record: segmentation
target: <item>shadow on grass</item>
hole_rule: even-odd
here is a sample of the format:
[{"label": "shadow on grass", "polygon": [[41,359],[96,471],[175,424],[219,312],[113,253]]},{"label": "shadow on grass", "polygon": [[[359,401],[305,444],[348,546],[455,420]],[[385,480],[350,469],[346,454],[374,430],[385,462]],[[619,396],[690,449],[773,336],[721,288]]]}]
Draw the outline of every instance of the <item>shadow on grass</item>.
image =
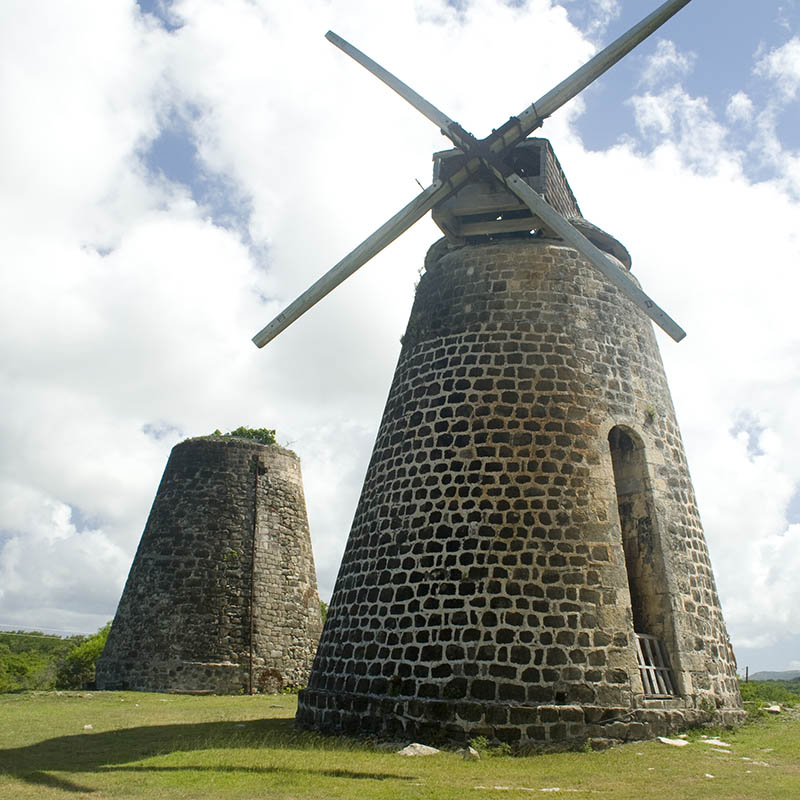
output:
[{"label": "shadow on grass", "polygon": [[253,774],[305,774],[336,778],[381,780],[392,779],[405,781],[414,779],[400,774],[333,769],[233,766],[154,766],[126,764],[161,755],[207,749],[230,749],[264,747],[304,750],[312,756],[314,751],[327,750],[353,751],[357,746],[347,740],[294,731],[291,720],[267,719],[241,723],[219,722],[146,726],[112,731],[61,736],[23,747],[0,750],[0,773],[34,785],[74,792],[92,792],[96,787],[89,787],[51,773],[90,773],[129,772],[148,773],[207,772]]}]

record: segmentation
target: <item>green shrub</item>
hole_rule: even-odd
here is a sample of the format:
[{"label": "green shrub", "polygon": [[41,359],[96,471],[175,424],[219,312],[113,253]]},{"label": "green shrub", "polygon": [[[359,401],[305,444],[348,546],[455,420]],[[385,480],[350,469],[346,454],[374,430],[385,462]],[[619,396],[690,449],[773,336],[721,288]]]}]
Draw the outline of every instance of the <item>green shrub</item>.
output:
[{"label": "green shrub", "polygon": [[0,693],[15,692],[29,690],[46,690],[54,688],[58,666],[72,649],[85,638],[81,636],[64,638],[57,635],[26,631],[0,633]]},{"label": "green shrub", "polygon": [[759,705],[770,704],[777,704],[792,707],[800,702],[800,681],[752,681],[744,682],[740,681],[739,685],[742,699]]},{"label": "green shrub", "polygon": [[486,736],[476,736],[469,740],[470,746],[478,752],[481,757],[498,757],[509,756],[513,754],[513,750],[509,744],[502,742],[491,743]]},{"label": "green shrub", "polygon": [[95,683],[95,665],[104,648],[111,625],[110,621],[96,633],[88,638],[69,652],[58,669],[55,681],[56,689],[80,689]]},{"label": "green shrub", "polygon": [[277,444],[275,429],[260,428],[254,429],[241,426],[239,428],[224,434],[217,428],[212,435],[217,436],[243,438],[253,440],[266,445],[273,445]]}]

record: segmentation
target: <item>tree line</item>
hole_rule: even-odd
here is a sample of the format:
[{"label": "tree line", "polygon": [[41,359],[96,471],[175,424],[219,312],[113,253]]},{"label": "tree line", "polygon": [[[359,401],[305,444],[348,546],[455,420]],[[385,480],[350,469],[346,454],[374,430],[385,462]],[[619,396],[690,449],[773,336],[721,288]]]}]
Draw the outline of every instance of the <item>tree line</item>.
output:
[{"label": "tree line", "polygon": [[16,692],[30,690],[74,689],[93,688],[95,678],[95,662],[103,650],[111,623],[109,622],[94,634],[88,636],[80,635],[66,637],[35,631],[0,632],[0,692]]}]

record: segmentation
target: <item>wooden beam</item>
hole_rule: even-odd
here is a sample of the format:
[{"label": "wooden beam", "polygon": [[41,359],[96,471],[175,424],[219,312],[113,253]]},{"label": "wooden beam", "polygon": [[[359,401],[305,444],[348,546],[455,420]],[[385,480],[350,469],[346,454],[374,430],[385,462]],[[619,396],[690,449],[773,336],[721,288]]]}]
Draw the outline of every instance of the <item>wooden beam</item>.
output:
[{"label": "wooden beam", "polygon": [[521,133],[520,138],[525,138],[559,108],[573,98],[659,28],[692,0],[669,0],[627,31],[567,78],[519,114]]},{"label": "wooden beam", "polygon": [[253,337],[252,341],[260,348],[270,341],[392,241],[409,228],[449,192],[449,188],[439,182],[435,182],[421,193],[327,272]]},{"label": "wooden beam", "polygon": [[686,335],[685,331],[643,291],[636,285],[627,272],[592,243],[553,208],[519,176],[515,174],[505,177],[496,172],[498,177],[530,208],[532,213],[537,216],[562,239],[573,246],[615,286],[672,338],[677,342],[681,341]]}]

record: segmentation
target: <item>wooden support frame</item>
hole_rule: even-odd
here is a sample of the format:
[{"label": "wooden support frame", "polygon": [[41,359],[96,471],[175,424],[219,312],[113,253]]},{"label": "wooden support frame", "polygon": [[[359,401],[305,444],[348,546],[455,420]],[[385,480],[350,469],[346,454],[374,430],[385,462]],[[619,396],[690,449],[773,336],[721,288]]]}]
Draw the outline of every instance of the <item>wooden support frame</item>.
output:
[{"label": "wooden support frame", "polygon": [[660,699],[672,698],[676,696],[675,684],[667,653],[660,641],[657,637],[646,634],[636,633],[637,657],[645,698]]}]

